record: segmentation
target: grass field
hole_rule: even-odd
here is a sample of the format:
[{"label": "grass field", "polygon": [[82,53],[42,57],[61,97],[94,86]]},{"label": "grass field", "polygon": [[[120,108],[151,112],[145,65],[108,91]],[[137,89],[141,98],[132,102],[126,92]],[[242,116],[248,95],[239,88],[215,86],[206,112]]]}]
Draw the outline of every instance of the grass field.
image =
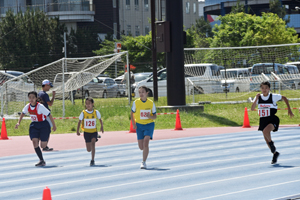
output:
[{"label": "grass field", "polygon": [[[183,128],[204,127],[240,126],[243,124],[244,112],[244,107],[251,108],[251,103],[243,103],[241,104],[204,104],[204,112],[194,111],[186,112],[180,111],[181,123]],[[127,98],[112,98],[110,99],[95,99],[95,108],[100,111],[104,124],[104,131],[124,131],[129,130],[130,120],[130,108]],[[223,101],[233,101],[246,100],[250,97],[254,97],[257,93],[256,91],[251,93],[229,93],[226,98],[225,94],[215,94],[195,95],[195,102],[204,101],[218,102]],[[23,120],[18,130],[13,129],[18,120],[7,120],[6,123],[8,134],[9,136],[22,135],[28,135],[28,131],[30,120]],[[75,133],[78,121],[77,119],[66,119],[64,120],[56,120],[57,130],[55,133]],[[157,117],[155,129],[173,129],[175,125],[175,115],[162,115]],[[84,108],[81,100],[76,100],[74,106],[70,101],[66,101],[66,108],[65,117],[78,117],[80,113]],[[293,110],[295,117],[291,119],[288,116],[286,110],[278,110],[277,115],[280,119],[281,124],[300,124],[300,115],[298,110]],[[57,99],[51,108],[53,117],[62,117],[62,101]],[[281,91],[281,94],[289,98],[300,98],[300,91],[296,90],[290,91]],[[258,125],[258,117],[257,112],[252,112],[248,112],[251,125]],[[167,97],[160,97],[155,106],[162,106],[167,105]],[[300,101],[290,101],[291,107],[300,107]],[[278,102],[278,108],[286,108],[285,102]],[[193,103],[193,96],[187,96],[186,101],[188,103]],[[163,110],[158,110],[158,112],[163,112]]]}]

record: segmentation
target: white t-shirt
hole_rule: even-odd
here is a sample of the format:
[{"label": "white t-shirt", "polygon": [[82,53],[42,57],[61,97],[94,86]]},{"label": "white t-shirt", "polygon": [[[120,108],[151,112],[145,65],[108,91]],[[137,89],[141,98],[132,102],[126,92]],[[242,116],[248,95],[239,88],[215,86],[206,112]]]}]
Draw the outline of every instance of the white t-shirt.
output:
[{"label": "white t-shirt", "polygon": [[[40,104],[35,105],[37,106],[37,112],[38,114],[42,114],[46,116],[49,116],[50,115],[50,111],[42,104],[38,103]],[[35,106],[30,105],[32,104],[28,104],[23,108],[22,112],[23,114],[27,114],[28,112],[28,111],[29,106],[31,110],[34,110],[35,108]],[[45,120],[44,118],[43,120]]]},{"label": "white t-shirt", "polygon": [[[272,94],[273,105],[274,104],[276,104],[276,102],[282,99],[282,95],[278,94]],[[262,101],[263,100],[265,101],[269,99],[270,94],[269,92],[268,96],[263,96],[263,94],[261,94]],[[256,98],[256,96],[254,99],[255,102]],[[258,102],[258,100],[256,103],[257,106]]]},{"label": "white t-shirt", "polygon": [[[132,105],[132,108],[131,109],[134,114],[136,111],[136,109],[135,100]],[[154,102],[153,101],[152,114],[156,114],[156,107]]]},{"label": "white t-shirt", "polygon": [[[97,110],[96,109],[96,114],[98,119],[101,119],[101,115],[99,111]],[[83,120],[84,116],[84,114],[82,111],[79,117],[79,120]],[[91,111],[85,110],[87,113],[92,114],[94,111],[95,110]]]}]

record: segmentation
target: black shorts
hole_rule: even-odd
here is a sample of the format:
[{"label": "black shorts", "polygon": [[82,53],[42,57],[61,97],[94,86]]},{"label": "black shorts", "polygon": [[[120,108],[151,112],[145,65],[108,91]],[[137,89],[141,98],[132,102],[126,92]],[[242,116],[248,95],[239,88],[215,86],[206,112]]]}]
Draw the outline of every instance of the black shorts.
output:
[{"label": "black shorts", "polygon": [[94,138],[96,138],[96,143],[98,140],[97,136],[98,138],[98,133],[97,132],[91,133],[84,132],[84,138],[86,143],[92,142],[90,141]]},{"label": "black shorts", "polygon": [[32,122],[30,125],[29,130],[29,134],[31,141],[34,138],[38,138],[43,142],[44,142],[48,141],[51,130],[50,124],[49,124],[47,120],[40,122]]},{"label": "black shorts", "polygon": [[260,120],[259,126],[258,130],[263,131],[266,126],[270,124],[271,124],[276,128],[272,131],[274,132],[278,131],[280,121],[278,117],[275,115],[271,115],[273,116],[265,117],[261,117]]}]

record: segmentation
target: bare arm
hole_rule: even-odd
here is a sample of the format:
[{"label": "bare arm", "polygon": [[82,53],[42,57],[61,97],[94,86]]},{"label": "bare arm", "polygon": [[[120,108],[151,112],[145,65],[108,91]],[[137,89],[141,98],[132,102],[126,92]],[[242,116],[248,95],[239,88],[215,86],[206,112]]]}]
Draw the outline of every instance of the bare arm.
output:
[{"label": "bare arm", "polygon": [[15,125],[15,129],[18,129],[18,127],[20,124],[22,119],[25,115],[23,112],[20,116],[20,117],[17,124]]},{"label": "bare arm", "polygon": [[260,94],[259,92],[256,96],[255,101],[254,100],[251,107],[251,111],[254,111],[256,107],[258,99],[259,99]]},{"label": "bare arm", "polygon": [[51,114],[50,113],[49,117],[51,121],[53,126],[52,129],[54,131],[56,131],[56,125],[53,118]]},{"label": "bare arm", "polygon": [[295,116],[294,115],[291,110],[288,99],[284,96],[282,96],[282,100],[286,103],[288,110],[288,115],[291,117]]},{"label": "bare arm", "polygon": [[152,117],[149,112],[147,115],[147,117],[150,119],[155,120],[157,117],[156,113],[155,115],[154,113]]},{"label": "bare arm", "polygon": [[103,123],[102,119],[99,119],[101,126],[100,130],[103,134],[104,132]]},{"label": "bare arm", "polygon": [[134,114],[131,110],[131,122],[133,126],[134,130],[135,129],[137,128],[135,121]]},{"label": "bare arm", "polygon": [[77,135],[80,136],[80,131],[79,133],[81,122],[81,120],[78,121],[77,130]]},{"label": "bare arm", "polygon": [[53,105],[55,97],[56,92],[54,90],[52,93],[52,98],[49,103],[48,101],[47,103],[50,107],[51,106]]}]

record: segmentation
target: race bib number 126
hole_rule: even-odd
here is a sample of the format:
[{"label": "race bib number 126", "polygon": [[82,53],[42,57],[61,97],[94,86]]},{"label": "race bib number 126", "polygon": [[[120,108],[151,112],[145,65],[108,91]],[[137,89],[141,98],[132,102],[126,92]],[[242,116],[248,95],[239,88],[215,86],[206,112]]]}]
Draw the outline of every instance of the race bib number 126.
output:
[{"label": "race bib number 126", "polygon": [[96,119],[84,119],[84,128],[88,129],[92,129],[96,128]]}]

